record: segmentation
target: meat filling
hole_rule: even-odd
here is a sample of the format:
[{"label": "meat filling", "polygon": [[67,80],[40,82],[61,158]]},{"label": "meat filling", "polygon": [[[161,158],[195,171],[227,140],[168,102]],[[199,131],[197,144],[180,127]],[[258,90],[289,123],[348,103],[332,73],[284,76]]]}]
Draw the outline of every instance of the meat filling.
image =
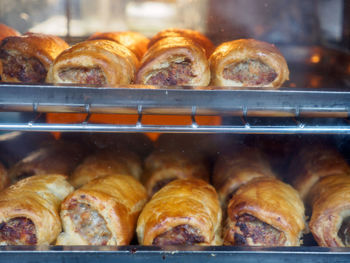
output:
[{"label": "meat filling", "polygon": [[285,237],[283,233],[270,225],[265,223],[261,221],[255,217],[247,214],[246,214],[239,217],[235,225],[238,229],[234,234],[235,245],[242,246],[248,245],[275,246],[282,246],[285,242]]},{"label": "meat filling", "polygon": [[173,181],[177,178],[166,178],[168,179],[164,179],[156,182],[156,183],[152,189],[152,194],[155,194],[157,192],[166,185],[172,181]]},{"label": "meat filling", "polygon": [[146,84],[151,85],[163,85],[167,86],[176,85],[182,85],[189,84],[192,78],[196,77],[197,76],[193,74],[191,67],[191,61],[187,59],[183,60],[185,61],[179,62],[174,62],[170,63],[169,67],[160,70],[156,72],[147,80]]},{"label": "meat filling", "polygon": [[204,241],[204,237],[199,234],[197,229],[194,228],[189,225],[180,225],[175,227],[170,230],[165,232],[158,236],[154,239],[152,244],[155,245],[159,246],[174,245],[192,245],[205,242]]},{"label": "meat filling", "polygon": [[0,59],[2,60],[3,70],[3,75],[13,78],[17,78],[20,82],[38,83],[42,83],[46,80],[47,71],[42,63],[38,59],[25,57],[19,54],[9,53],[4,50],[0,52]]},{"label": "meat filling", "polygon": [[107,226],[105,221],[100,214],[96,210],[92,209],[89,204],[77,203],[74,202],[70,205],[69,210],[69,214],[76,228],[76,230],[81,236],[84,239],[91,245],[107,245],[107,242],[111,239],[111,234]]},{"label": "meat filling", "polygon": [[350,217],[348,217],[344,219],[342,224],[338,232],[338,236],[339,236],[346,247],[349,247],[350,245]]},{"label": "meat filling", "polygon": [[87,84],[92,84],[96,85],[107,84],[106,79],[101,69],[102,68],[96,67],[89,68],[85,67],[73,67],[71,68],[67,68],[60,70],[59,75],[59,76],[63,81],[72,83]]},{"label": "meat filling", "polygon": [[225,68],[223,72],[223,77],[226,79],[231,80],[242,83],[248,85],[254,85],[252,86],[261,85],[265,85],[269,84],[275,80],[278,74],[271,68],[265,64],[258,60],[249,59],[246,61],[232,64]]},{"label": "meat filling", "polygon": [[9,245],[35,245],[37,242],[35,225],[31,220],[23,217],[19,217],[11,219],[7,222],[2,222],[0,225],[0,242]]}]

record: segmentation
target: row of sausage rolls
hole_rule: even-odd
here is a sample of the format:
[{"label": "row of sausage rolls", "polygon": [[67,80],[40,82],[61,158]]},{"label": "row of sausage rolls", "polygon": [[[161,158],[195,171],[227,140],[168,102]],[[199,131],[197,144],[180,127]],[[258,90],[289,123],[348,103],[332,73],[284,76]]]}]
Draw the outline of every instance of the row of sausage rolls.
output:
[{"label": "row of sausage rolls", "polygon": [[243,39],[224,43],[215,49],[213,43],[203,35],[196,31],[185,29],[169,29],[160,32],[150,40],[138,33],[132,32],[117,32],[97,33],[91,36],[88,41],[81,42],[69,48],[65,42],[57,37],[40,34],[27,34],[23,36],[15,36],[5,39],[1,45],[0,59],[4,67],[0,72],[4,81],[27,82],[39,82],[66,83],[94,84],[99,85],[128,84],[133,83],[149,85],[182,85],[205,86],[209,85],[263,87],[279,88],[289,77],[288,67],[284,58],[274,45],[252,39]]},{"label": "row of sausage rolls", "polygon": [[301,150],[292,163],[292,171],[295,171],[296,177],[293,184],[302,196],[306,205],[311,208],[312,215],[309,225],[311,231],[315,239],[320,246],[333,247],[350,247],[350,168],[345,159],[332,147],[324,146],[306,147]]}]

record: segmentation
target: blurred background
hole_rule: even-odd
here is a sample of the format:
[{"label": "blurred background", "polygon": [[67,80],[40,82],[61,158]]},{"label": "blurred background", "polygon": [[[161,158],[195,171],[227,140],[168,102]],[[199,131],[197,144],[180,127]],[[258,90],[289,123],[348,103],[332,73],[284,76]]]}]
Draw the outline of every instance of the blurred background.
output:
[{"label": "blurred background", "polygon": [[150,36],[165,28],[174,27],[193,28],[206,34],[218,43],[227,40],[245,37],[256,38],[270,42],[288,44],[292,43],[311,44],[328,43],[347,48],[350,46],[349,38],[350,0],[264,0],[170,0],[96,0],[0,0],[0,23],[5,23],[23,33],[28,31],[48,33],[64,36],[82,37],[87,36],[97,31],[114,31],[135,30]]}]

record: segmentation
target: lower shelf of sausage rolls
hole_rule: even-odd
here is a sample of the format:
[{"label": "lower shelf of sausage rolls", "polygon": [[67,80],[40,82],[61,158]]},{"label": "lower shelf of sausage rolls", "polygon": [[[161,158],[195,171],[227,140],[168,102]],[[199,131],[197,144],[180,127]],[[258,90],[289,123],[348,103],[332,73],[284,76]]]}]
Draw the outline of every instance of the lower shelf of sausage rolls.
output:
[{"label": "lower shelf of sausage rolls", "polygon": [[[141,255],[147,251],[155,256],[166,251],[198,252],[198,257],[210,253],[216,256],[239,253],[248,256],[262,250],[292,255],[296,253],[332,253],[336,251],[350,257],[350,175],[346,147],[341,148],[334,142],[309,143],[308,139],[292,136],[277,140],[281,145],[274,145],[273,154],[266,147],[272,136],[240,136],[228,135],[217,140],[216,135],[162,135],[154,142],[144,136],[142,144],[147,145],[147,152],[139,150],[139,144],[97,143],[94,137],[88,134],[71,135],[63,134],[59,140],[47,136],[38,145],[19,158],[16,163],[3,165],[0,175],[3,189],[0,193],[0,251],[21,249],[31,251],[38,246],[45,250],[58,252],[67,250],[92,251],[104,253],[108,251],[115,255],[122,253]],[[279,151],[287,164],[283,172],[270,159]],[[216,143],[216,147],[207,148],[197,142],[204,141],[209,145]],[[133,135],[129,134],[128,140],[133,141]],[[0,142],[0,147],[10,146]],[[286,151],[286,145],[294,148]]]}]

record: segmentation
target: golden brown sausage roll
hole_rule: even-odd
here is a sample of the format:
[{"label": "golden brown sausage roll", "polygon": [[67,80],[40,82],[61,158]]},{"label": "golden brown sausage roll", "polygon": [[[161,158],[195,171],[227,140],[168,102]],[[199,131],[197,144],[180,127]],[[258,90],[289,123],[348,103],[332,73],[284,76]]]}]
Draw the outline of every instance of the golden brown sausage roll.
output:
[{"label": "golden brown sausage roll", "polygon": [[70,177],[69,182],[76,188],[78,188],[94,179],[113,174],[119,174],[130,175],[137,179],[140,179],[142,172],[142,164],[140,159],[135,153],[127,151],[120,151],[104,150],[96,153],[85,158],[85,160],[78,166],[76,168]]},{"label": "golden brown sausage roll", "polygon": [[68,83],[91,84],[99,85],[108,84],[129,84],[134,81],[134,77],[138,64],[138,60],[135,54],[131,52],[128,48],[113,41],[107,40],[91,40],[89,41],[81,42],[62,52],[56,59],[50,68],[47,78],[47,82],[56,83]]},{"label": "golden brown sausage roll", "polygon": [[239,148],[235,151],[228,154],[222,154],[218,159],[215,165],[212,180],[214,186],[218,192],[220,201],[223,207],[225,207],[227,203],[231,198],[237,189],[244,184],[257,177],[275,177],[275,175],[272,171],[269,162],[265,157],[258,149],[245,147],[246,148]]},{"label": "golden brown sausage roll", "polygon": [[322,178],[330,175],[339,174],[344,174],[350,172],[350,168],[346,161],[337,150],[329,146],[315,145],[302,148],[291,162],[289,172],[291,178],[294,178],[292,185],[298,190],[301,197],[306,204],[310,204],[309,193],[313,186]]},{"label": "golden brown sausage roll", "polygon": [[18,36],[21,34],[12,28],[3,24],[0,24],[0,42],[5,38],[9,36]]},{"label": "golden brown sausage roll", "polygon": [[149,203],[147,203],[140,215],[137,225],[137,234],[140,245],[155,245],[159,246],[170,245],[222,245],[221,232],[221,220],[222,214],[217,195],[214,188],[204,181],[197,179],[189,179],[185,180],[179,179],[168,184],[153,196]]},{"label": "golden brown sausage roll", "polygon": [[171,28],[159,32],[154,36],[151,39],[149,43],[149,48],[153,45],[158,41],[164,38],[181,36],[179,37],[182,37],[189,38],[203,47],[206,53],[206,57],[207,55],[208,59],[215,49],[215,47],[211,40],[199,32],[194,30],[186,29],[175,28]]},{"label": "golden brown sausage roll", "polygon": [[151,196],[158,191],[168,183],[177,179],[186,179],[195,178],[204,180],[208,182],[209,180],[209,169],[202,158],[195,156],[191,156],[190,154],[177,151],[164,151],[156,150],[150,155],[146,158],[145,163],[145,171],[143,175],[143,181],[149,195]]},{"label": "golden brown sausage roll", "polygon": [[60,142],[50,143],[31,153],[26,157],[13,166],[9,171],[9,176],[11,181],[15,182],[24,178],[29,177],[34,175],[53,174],[63,174],[69,176],[82,159],[83,157],[82,149],[79,144],[72,143],[67,141],[68,142]]},{"label": "golden brown sausage roll", "polygon": [[134,32],[128,31],[126,32],[106,32],[102,33],[98,32],[90,36],[89,40],[102,39],[104,39],[114,41],[126,47],[132,51],[137,57],[140,61],[141,60],[148,47],[149,39],[141,34],[137,32]]},{"label": "golden brown sausage roll", "polygon": [[141,66],[136,77],[136,83],[140,84],[157,85],[198,85],[207,86],[210,81],[210,74],[209,65],[203,48],[198,44],[189,38],[179,37],[168,37],[159,40],[148,49],[141,62]]},{"label": "golden brown sausage roll", "polygon": [[325,247],[350,247],[350,174],[339,174],[322,178],[314,187],[312,190],[312,217],[309,225],[312,233],[318,244]]},{"label": "golden brown sausage roll", "polygon": [[65,176],[52,174],[50,175],[39,175],[24,179],[11,186],[2,192],[0,194],[0,245],[35,245],[50,244],[55,241],[62,229],[59,213],[59,206],[66,196],[74,190],[72,186],[66,181]]},{"label": "golden brown sausage roll", "polygon": [[7,171],[3,164],[1,162],[0,164],[0,191],[5,188],[10,184],[10,182]]},{"label": "golden brown sausage roll", "polygon": [[274,45],[264,42],[251,39],[242,39],[224,43],[218,46],[210,58],[210,63],[212,79],[211,85],[224,86],[255,87],[268,87],[278,89],[285,81],[289,79],[289,70],[285,58]]},{"label": "golden brown sausage roll", "polygon": [[250,246],[299,246],[301,243],[301,239],[305,225],[304,206],[299,196],[297,191],[290,186],[272,177],[260,177],[252,180],[246,184],[240,187],[230,201],[227,209],[228,217],[224,232],[224,245]]},{"label": "golden brown sausage roll", "polygon": [[60,38],[55,36],[35,33],[28,33],[22,36],[14,36],[8,37],[1,42],[0,49],[0,59],[2,66],[0,69],[0,73],[2,81],[15,82],[29,82],[34,83],[38,82],[41,83],[45,81],[49,68],[55,59],[61,52],[69,47],[67,43]]},{"label": "golden brown sausage roll", "polygon": [[118,175],[112,175],[96,179],[85,185],[68,196],[62,204],[61,209],[61,216],[64,232],[60,234],[57,240],[57,245],[129,245],[135,231],[137,218],[143,207],[147,199],[147,195],[145,189],[137,180],[130,176]]}]

